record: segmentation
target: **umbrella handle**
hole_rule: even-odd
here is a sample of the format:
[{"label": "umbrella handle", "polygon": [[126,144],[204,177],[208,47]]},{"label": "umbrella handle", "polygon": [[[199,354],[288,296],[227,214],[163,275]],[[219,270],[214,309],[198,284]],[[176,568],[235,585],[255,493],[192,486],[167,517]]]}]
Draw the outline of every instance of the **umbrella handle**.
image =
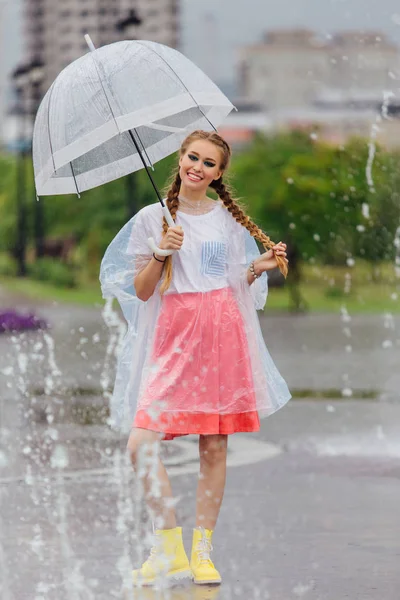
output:
[{"label": "umbrella handle", "polygon": [[[158,248],[154,238],[150,237],[148,240],[148,244],[151,250],[156,254],[160,256],[168,256],[174,253],[176,250],[171,250]],[[162,211],[163,215],[166,220],[168,225],[171,227],[175,226],[175,223],[171,215],[167,206],[163,206]]]}]

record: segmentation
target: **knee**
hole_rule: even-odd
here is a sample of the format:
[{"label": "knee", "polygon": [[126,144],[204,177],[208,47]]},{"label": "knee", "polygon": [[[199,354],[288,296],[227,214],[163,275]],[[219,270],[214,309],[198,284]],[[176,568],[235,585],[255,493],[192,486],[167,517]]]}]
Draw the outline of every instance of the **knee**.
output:
[{"label": "knee", "polygon": [[158,453],[159,447],[159,438],[150,434],[153,432],[142,432],[132,431],[127,444],[127,449],[130,460],[135,469],[144,458]]},{"label": "knee", "polygon": [[226,461],[227,451],[227,436],[204,436],[200,442],[200,456],[201,462],[211,465]]}]

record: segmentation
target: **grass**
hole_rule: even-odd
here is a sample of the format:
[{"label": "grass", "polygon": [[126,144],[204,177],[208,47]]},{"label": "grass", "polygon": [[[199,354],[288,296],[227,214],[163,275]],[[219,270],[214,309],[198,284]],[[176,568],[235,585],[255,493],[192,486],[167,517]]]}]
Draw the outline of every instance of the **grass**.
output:
[{"label": "grass", "polygon": [[90,306],[101,305],[105,302],[102,298],[99,284],[92,284],[70,289],[64,288],[45,282],[41,282],[26,278],[19,278],[3,277],[2,280],[5,288],[10,292],[16,294],[20,294],[32,299],[54,301],[62,303],[69,303]]},{"label": "grass", "polygon": [[[303,266],[303,282],[300,289],[310,312],[331,313],[339,313],[344,306],[350,313],[382,314],[386,312],[400,313],[400,280],[396,278],[393,266],[389,264],[381,265],[374,272],[370,264],[357,261],[355,268],[309,265]],[[104,301],[101,296],[100,287],[98,282],[87,283],[75,289],[65,289],[52,284],[33,280],[8,277],[3,277],[2,280],[5,288],[14,293],[23,295],[33,299],[78,304],[87,306],[102,305]],[[291,303],[288,288],[270,288],[266,312],[287,312]],[[346,292],[346,281],[351,283],[350,290]]]},{"label": "grass", "polygon": [[[326,290],[321,286],[309,283],[301,285],[301,292],[307,304],[309,312],[334,313],[340,313],[344,306],[348,312],[353,314],[360,313],[380,314],[388,312],[393,313],[400,313],[400,290],[397,297],[392,295],[396,292],[394,286],[373,284],[361,286],[361,285],[348,294],[345,294],[341,297],[330,297],[326,295]],[[270,290],[266,308],[267,311],[287,311],[290,303],[289,293],[287,289],[278,289],[274,288]]]},{"label": "grass", "polygon": [[[345,307],[350,314],[362,313],[381,314],[386,312],[400,313],[400,279],[396,278],[394,266],[390,264],[381,265],[374,270],[370,264],[359,261],[354,268],[342,267],[303,265],[303,281],[300,287],[301,292],[310,312],[338,313]],[[288,288],[272,288],[268,297],[267,310],[279,311],[288,310],[290,303],[290,297]]]}]

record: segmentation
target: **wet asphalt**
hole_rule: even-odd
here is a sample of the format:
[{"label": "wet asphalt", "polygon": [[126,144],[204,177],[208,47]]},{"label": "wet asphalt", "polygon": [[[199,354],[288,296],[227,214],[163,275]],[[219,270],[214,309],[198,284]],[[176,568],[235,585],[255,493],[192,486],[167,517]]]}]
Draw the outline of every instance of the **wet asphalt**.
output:
[{"label": "wet asphalt", "polygon": [[[93,309],[49,304],[35,308],[52,323],[49,340],[40,331],[20,336],[8,334],[0,336],[0,374],[2,382],[0,413],[0,600],[62,600],[128,598],[189,600],[227,600],[233,598],[284,600],[303,598],[312,600],[371,599],[399,600],[400,578],[400,368],[400,318],[357,316],[349,319],[340,315],[262,316],[263,332],[272,356],[290,385],[300,395],[326,396],[292,400],[286,407],[262,423],[261,432],[252,436],[241,435],[230,438],[228,479],[224,501],[214,539],[214,559],[224,579],[221,588],[202,588],[191,584],[170,591],[130,590],[129,569],[138,562],[149,524],[141,503],[136,501],[132,472],[126,460],[124,439],[96,420],[107,401],[98,392],[113,376],[114,362],[106,359],[110,332],[102,320],[100,306]],[[189,552],[194,515],[197,472],[196,439],[165,444],[163,451],[177,499],[177,514]],[[95,413],[74,413],[68,399],[80,387],[79,403],[96,407]],[[0,300],[4,308],[11,301],[22,310],[33,302],[8,296],[3,289]]]}]

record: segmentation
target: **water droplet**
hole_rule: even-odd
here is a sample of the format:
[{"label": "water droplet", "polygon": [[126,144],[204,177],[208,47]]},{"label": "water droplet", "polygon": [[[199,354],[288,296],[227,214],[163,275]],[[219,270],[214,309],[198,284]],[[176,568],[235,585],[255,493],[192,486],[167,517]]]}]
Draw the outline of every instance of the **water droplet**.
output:
[{"label": "water droplet", "polygon": [[69,458],[67,449],[61,445],[57,445],[55,448],[53,453],[50,459],[50,463],[52,468],[64,469],[68,466],[69,462]]},{"label": "water droplet", "polygon": [[352,397],[353,393],[351,389],[349,388],[343,388],[342,391],[342,396],[345,397]]},{"label": "water droplet", "polygon": [[382,346],[384,349],[391,348],[393,346],[393,342],[390,340],[386,340],[382,342]]}]

